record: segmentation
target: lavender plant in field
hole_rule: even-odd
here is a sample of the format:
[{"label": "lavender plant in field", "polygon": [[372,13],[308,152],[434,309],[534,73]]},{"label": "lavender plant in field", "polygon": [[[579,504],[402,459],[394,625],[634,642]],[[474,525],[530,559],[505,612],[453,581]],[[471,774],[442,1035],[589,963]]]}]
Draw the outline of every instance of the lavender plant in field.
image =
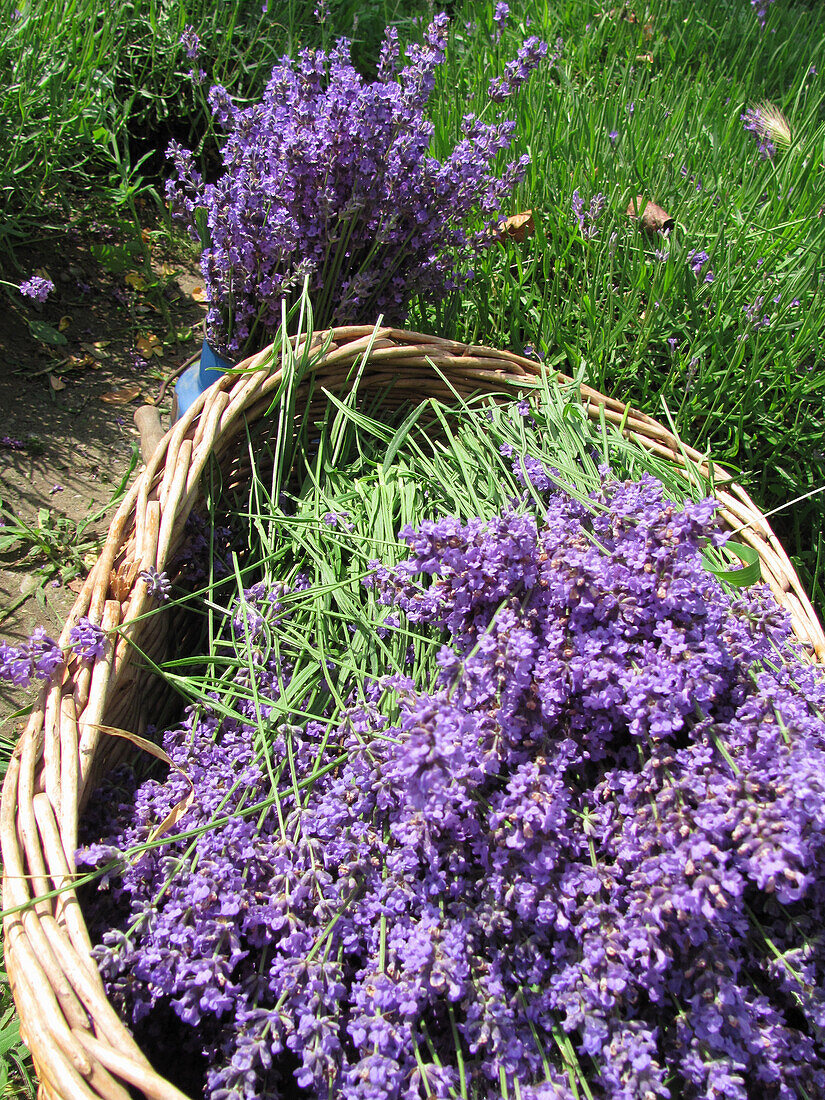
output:
[{"label": "lavender plant in field", "polygon": [[588,209],[585,209],[584,201],[581,197],[577,188],[573,193],[571,205],[573,214],[584,239],[589,240],[596,236],[599,230],[598,222],[605,207],[606,197],[601,193],[594,195],[591,199]]},{"label": "lavender plant in field", "polygon": [[[527,155],[512,161],[497,178],[492,172],[497,156],[512,146],[514,122],[482,122],[470,113],[462,119],[460,140],[442,162],[428,153],[434,130],[425,113],[447,45],[447,17],[439,14],[425,32],[423,44],[409,47],[401,68],[396,30],[387,31],[376,82],[365,82],[350,63],[349,43],[343,39],[329,52],[304,50],[296,60],[286,57],[274,68],[261,103],[247,108],[235,107],[225,89],[215,85],[208,95],[214,118],[226,136],[222,152],[224,173],[208,185],[195,168],[192,153],[173,143],[169,150],[176,174],[166,189],[175,209],[203,245],[202,268],[209,304],[207,327],[211,343],[224,352],[237,352],[247,341],[260,342],[280,323],[282,299],[290,299],[308,276],[319,328],[333,322],[373,320],[380,311],[393,320],[403,319],[413,294],[441,297],[471,275],[474,254],[491,239],[484,229],[496,221],[503,202],[526,171]],[[508,71],[508,95],[526,79],[547,49],[538,39],[529,39]]]},{"label": "lavender plant in field", "polygon": [[687,261],[694,275],[705,283],[713,282],[714,274],[709,266],[710,260],[709,254],[703,250],[693,250],[688,254]]},{"label": "lavender plant in field", "polygon": [[757,17],[761,28],[765,28],[767,21],[767,15],[769,7],[773,0],[751,0],[751,5]]},{"label": "lavender plant in field", "polygon": [[[203,706],[164,736],[164,747],[185,774],[145,783],[107,818],[101,838],[81,852],[81,863],[109,868],[96,920],[107,930],[96,952],[109,993],[131,1020],[149,1022],[159,1007],[170,1007],[209,1060],[206,1094],[213,1100],[291,1095],[296,1083],[307,1097],[380,1099],[461,1096],[612,1100],[800,1098],[825,1095],[825,936],[825,684],[821,672],[797,661],[786,616],[761,587],[732,599],[702,564],[703,546],[720,541],[709,500],[677,507],[653,478],[621,484],[605,480],[588,507],[552,489],[552,476],[537,460],[513,456],[518,478],[544,497],[542,507],[464,522],[448,517],[401,531],[409,556],[394,568],[376,562],[370,584],[410,628],[442,636],[437,683],[424,686],[398,674],[352,686],[344,715],[334,720],[279,715],[276,705],[293,667],[261,645],[267,622],[285,621],[284,586],[248,589],[240,606],[261,621],[242,630],[249,658],[235,680],[237,718]],[[143,841],[190,789],[197,793],[178,829],[206,831],[146,851],[114,870],[111,857]],[[267,755],[255,749],[269,727]]]}]

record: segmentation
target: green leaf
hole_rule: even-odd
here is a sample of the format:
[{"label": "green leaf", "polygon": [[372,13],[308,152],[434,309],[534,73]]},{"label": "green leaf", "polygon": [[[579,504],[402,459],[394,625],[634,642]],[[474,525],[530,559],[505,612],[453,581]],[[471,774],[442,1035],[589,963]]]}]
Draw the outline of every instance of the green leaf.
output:
[{"label": "green leaf", "polygon": [[130,241],[121,247],[104,243],[97,243],[91,246],[91,254],[105,270],[112,274],[121,274],[135,267],[142,257],[142,251],[138,241]]},{"label": "green leaf", "polygon": [[66,336],[50,325],[44,322],[30,318],[28,321],[28,325],[31,335],[45,343],[54,346],[65,346],[68,342]]},{"label": "green leaf", "polygon": [[737,587],[745,587],[758,583],[761,579],[761,568],[758,552],[750,545],[730,541],[724,544],[724,549],[730,552],[741,560],[747,563],[744,567],[732,569],[719,568],[710,564],[706,559],[705,564],[709,571],[715,575],[719,580]]},{"label": "green leaf", "polygon": [[6,1013],[0,1028],[0,1058],[4,1055],[13,1047],[17,1046],[21,1042],[19,1030],[19,1021],[12,1011]]}]

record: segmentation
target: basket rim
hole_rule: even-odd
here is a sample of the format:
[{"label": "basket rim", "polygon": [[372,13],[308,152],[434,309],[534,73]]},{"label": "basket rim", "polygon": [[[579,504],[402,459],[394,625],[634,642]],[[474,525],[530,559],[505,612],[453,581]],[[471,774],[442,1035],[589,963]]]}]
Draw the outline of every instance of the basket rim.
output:
[{"label": "basket rim", "polygon": [[[217,380],[165,434],[113,516],[105,543],[65,622],[59,644],[67,650],[70,630],[86,615],[114,639],[92,668],[72,657],[42,690],[10,763],[0,804],[0,841],[2,849],[4,928],[7,969],[25,1040],[32,1052],[44,1100],[129,1100],[128,1084],[151,1100],[185,1100],[184,1094],[153,1069],[106,997],[75,891],[78,816],[108,742],[100,736],[110,714],[129,701],[131,658],[155,618],[148,615],[148,591],[137,575],[150,566],[162,571],[174,551],[183,523],[195,503],[205,462],[228,448],[246,423],[261,416],[276,393],[282,376],[272,344]],[[329,389],[345,382],[354,363],[364,360],[361,390],[393,380],[399,393],[432,397],[442,371],[464,397],[481,390],[513,396],[519,385],[533,387],[544,374],[551,383],[578,388],[578,398],[590,419],[603,417],[639,446],[671,462],[687,478],[690,463],[713,484],[720,520],[758,553],[764,576],[779,603],[788,611],[795,636],[812,659],[825,662],[825,633],[792,565],[764,515],[732,476],[682,441],[657,420],[564,375],[514,353],[388,326],[344,326],[313,335],[310,342],[291,341],[295,354],[318,353],[310,369]]]}]

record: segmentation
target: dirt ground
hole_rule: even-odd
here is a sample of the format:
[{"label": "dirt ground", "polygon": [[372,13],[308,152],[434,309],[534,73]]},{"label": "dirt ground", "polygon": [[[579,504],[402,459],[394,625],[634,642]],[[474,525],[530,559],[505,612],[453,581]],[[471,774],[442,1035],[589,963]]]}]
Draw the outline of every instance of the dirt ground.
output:
[{"label": "dirt ground", "polygon": [[[203,312],[200,274],[194,257],[173,249],[165,233],[145,227],[140,241],[133,226],[103,223],[86,214],[71,222],[66,230],[49,232],[17,255],[18,269],[0,260],[0,278],[17,284],[36,272],[52,279],[56,289],[42,305],[25,299],[12,288],[0,285],[0,538],[22,523],[31,529],[0,552],[0,638],[17,645],[39,625],[57,639],[88,567],[93,563],[113,510],[111,498],[129,470],[139,440],[132,414],[143,402],[157,403],[163,384],[201,345]],[[25,720],[14,713],[31,702],[34,690],[12,689],[0,682],[0,736],[12,739]],[[169,427],[173,381],[169,380],[159,405],[163,427]],[[130,480],[142,466],[138,457]]]}]

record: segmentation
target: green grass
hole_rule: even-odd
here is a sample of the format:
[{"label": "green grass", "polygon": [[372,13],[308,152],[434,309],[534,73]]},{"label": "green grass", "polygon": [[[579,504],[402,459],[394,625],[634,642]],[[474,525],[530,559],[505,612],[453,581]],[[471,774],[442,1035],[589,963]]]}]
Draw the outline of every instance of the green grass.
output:
[{"label": "green grass", "polygon": [[[685,440],[731,465],[764,511],[780,509],[773,520],[818,607],[823,607],[821,557],[825,495],[785,508],[789,500],[825,487],[825,434],[823,357],[825,250],[825,78],[809,68],[825,69],[825,27],[817,8],[780,0],[772,5],[764,32],[746,0],[699,6],[687,0],[652,0],[631,23],[618,5],[612,15],[582,0],[561,4],[513,3],[511,53],[529,16],[529,32],[565,42],[557,67],[537,75],[513,103],[518,124],[514,152],[531,154],[529,174],[507,214],[533,209],[537,235],[520,246],[510,242],[489,250],[470,286],[438,309],[420,305],[413,326],[518,350],[534,347],[554,366],[573,374],[584,362],[591,385],[665,420],[668,410]],[[465,31],[464,20],[477,6],[469,3],[455,16],[453,41],[435,105],[436,147],[444,151],[454,140],[463,110],[491,113],[485,95],[490,76],[501,70],[501,47],[491,47],[487,26]],[[771,161],[760,158],[755,137],[744,130],[740,116],[750,105],[768,99],[785,112],[793,131],[792,143]],[[625,212],[638,193],[664,207],[677,222],[669,242],[644,236]],[[607,200],[594,237],[585,240],[571,209],[576,189],[587,206],[598,192]],[[698,279],[688,262],[692,251],[706,251],[711,258]],[[745,312],[762,298],[757,317],[769,316],[769,325],[754,328]]]},{"label": "green grass", "polygon": [[[206,94],[211,82],[221,83],[238,98],[259,97],[277,58],[304,45],[320,45],[344,34],[353,39],[355,62],[368,71],[375,63],[383,28],[390,22],[409,28],[416,13],[427,9],[424,0],[411,4],[396,0],[334,0],[323,26],[314,18],[315,0],[220,0],[112,0],[104,6],[93,0],[0,0],[0,207],[5,211],[0,227],[0,250],[14,266],[13,249],[38,227],[65,224],[73,188],[91,188],[117,205],[142,190],[157,198],[156,175],[165,170],[164,152],[171,137],[199,150],[205,166],[216,153]],[[188,58],[179,38],[188,24],[197,28],[202,50],[195,63]],[[189,78],[193,65],[207,74],[200,86]]]}]

